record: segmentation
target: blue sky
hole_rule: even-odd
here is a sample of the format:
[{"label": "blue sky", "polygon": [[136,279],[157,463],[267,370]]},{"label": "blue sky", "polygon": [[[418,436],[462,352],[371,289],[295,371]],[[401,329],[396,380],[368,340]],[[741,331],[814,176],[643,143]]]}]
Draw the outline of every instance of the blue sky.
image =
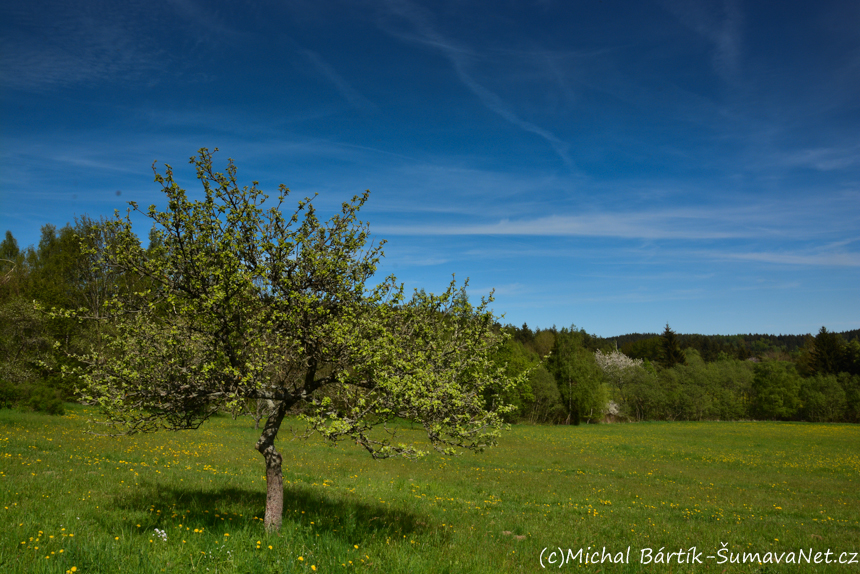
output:
[{"label": "blue sky", "polygon": [[[383,274],[393,273],[409,288],[443,289],[452,275],[470,279],[474,298],[495,289],[494,310],[512,324],[576,326],[598,335],[661,331],[667,321],[676,331],[706,333],[799,333],[860,328],[860,2],[606,1],[571,2],[255,1],[146,0],[68,2],[3,0],[0,15],[0,231],[11,230],[22,246],[37,243],[41,224],[63,225],[77,214],[109,215],[130,201],[161,205],[160,187],[152,181],[152,161],[171,164],[192,197],[200,193],[187,159],[201,147],[221,148],[215,162],[234,158],[242,180],[273,191],[284,182],[298,199],[313,194],[323,215],[366,188],[373,193],[362,214],[376,237],[388,239]],[[148,232],[145,220],[135,220],[140,236]]]}]

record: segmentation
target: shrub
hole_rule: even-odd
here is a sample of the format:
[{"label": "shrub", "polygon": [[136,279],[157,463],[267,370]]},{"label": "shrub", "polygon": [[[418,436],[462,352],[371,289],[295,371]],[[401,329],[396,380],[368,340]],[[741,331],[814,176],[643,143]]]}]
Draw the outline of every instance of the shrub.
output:
[{"label": "shrub", "polygon": [[31,394],[28,403],[29,407],[38,412],[43,412],[50,415],[61,415],[65,414],[64,404],[60,394],[55,390],[45,387],[36,387]]}]

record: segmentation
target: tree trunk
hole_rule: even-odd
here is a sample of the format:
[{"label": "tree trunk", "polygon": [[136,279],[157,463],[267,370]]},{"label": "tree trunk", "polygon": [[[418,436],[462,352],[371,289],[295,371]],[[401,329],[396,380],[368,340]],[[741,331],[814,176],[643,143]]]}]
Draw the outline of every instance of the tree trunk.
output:
[{"label": "tree trunk", "polygon": [[283,489],[282,456],[276,449],[274,443],[280,426],[288,407],[286,401],[280,401],[267,419],[264,430],[256,444],[256,449],[263,455],[266,466],[267,493],[264,520],[264,524],[267,531],[271,532],[279,530],[282,524],[283,514]]}]

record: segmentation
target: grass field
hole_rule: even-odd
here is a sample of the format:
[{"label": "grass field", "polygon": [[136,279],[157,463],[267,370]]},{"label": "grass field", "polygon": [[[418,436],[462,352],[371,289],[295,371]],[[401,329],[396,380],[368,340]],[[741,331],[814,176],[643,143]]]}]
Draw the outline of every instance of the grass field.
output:
[{"label": "grass field", "polygon": [[[285,523],[279,534],[266,535],[261,521],[265,497],[262,457],[252,448],[257,436],[249,419],[216,418],[196,431],[107,439],[85,434],[88,410],[72,405],[65,416],[55,417],[4,410],[0,416],[0,571],[33,573],[208,572],[536,572],[545,567],[596,572],[860,572],[860,564],[838,564],[860,550],[860,426],[777,423],[652,423],[558,427],[517,426],[504,435],[499,447],[483,454],[447,458],[433,456],[417,461],[374,461],[352,444],[331,448],[317,439],[295,440],[283,429],[279,443],[285,470]],[[586,563],[585,554],[570,560],[581,547],[617,555],[629,551],[629,563]],[[703,564],[690,564],[691,554],[673,555],[670,563],[641,564],[643,549],[652,548],[652,559],[696,546]],[[763,563],[734,564],[744,552],[758,553]],[[811,549],[823,563],[806,559]],[[569,561],[559,561],[559,548]]]}]

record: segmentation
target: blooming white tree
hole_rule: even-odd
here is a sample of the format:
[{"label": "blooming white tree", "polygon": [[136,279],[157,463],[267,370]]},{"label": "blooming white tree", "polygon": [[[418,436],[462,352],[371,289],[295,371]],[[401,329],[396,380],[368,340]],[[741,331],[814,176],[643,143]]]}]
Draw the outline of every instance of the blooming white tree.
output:
[{"label": "blooming white tree", "polygon": [[642,367],[644,362],[642,359],[634,359],[629,357],[617,349],[606,354],[600,350],[595,352],[595,358],[598,365],[604,375],[612,382],[620,388],[623,388],[624,384],[637,369]]}]

